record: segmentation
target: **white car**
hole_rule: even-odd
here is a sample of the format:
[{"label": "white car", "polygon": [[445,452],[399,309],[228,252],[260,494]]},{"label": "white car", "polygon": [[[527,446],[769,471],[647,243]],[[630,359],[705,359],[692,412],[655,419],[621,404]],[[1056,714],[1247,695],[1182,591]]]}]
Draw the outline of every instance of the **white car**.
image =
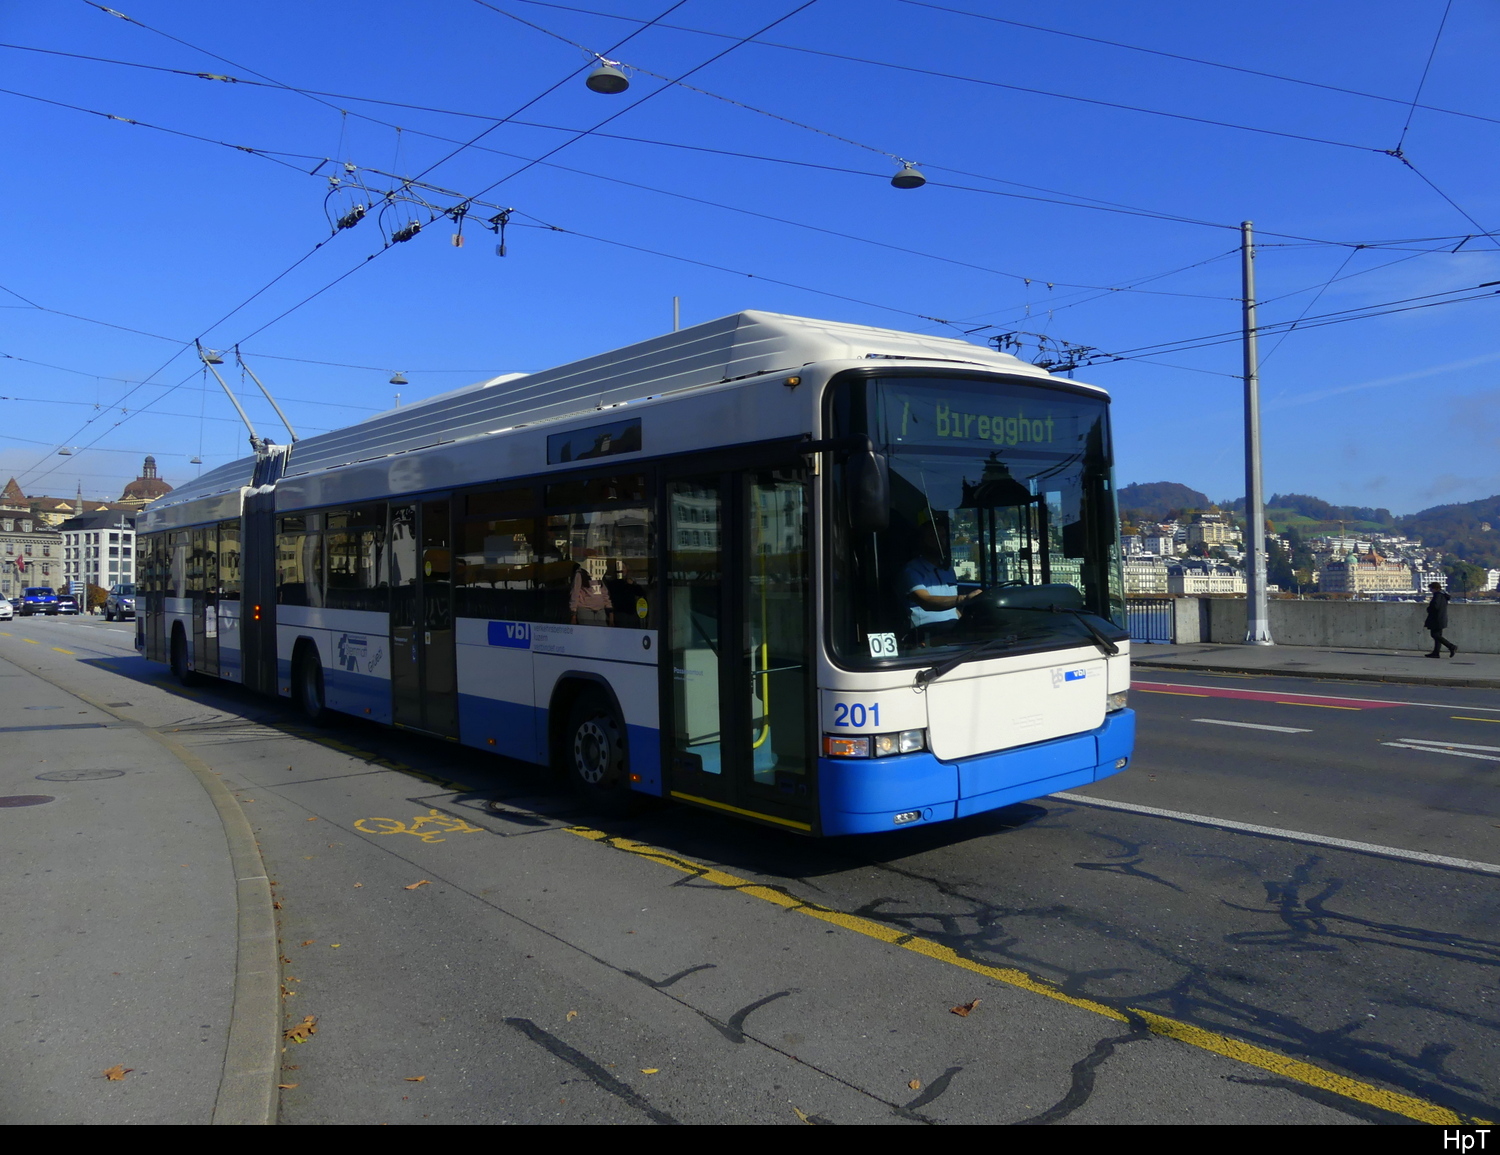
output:
[{"label": "white car", "polygon": [[0,621],[6,621],[13,620],[14,616],[14,609],[10,601],[4,598],[0,598]]}]

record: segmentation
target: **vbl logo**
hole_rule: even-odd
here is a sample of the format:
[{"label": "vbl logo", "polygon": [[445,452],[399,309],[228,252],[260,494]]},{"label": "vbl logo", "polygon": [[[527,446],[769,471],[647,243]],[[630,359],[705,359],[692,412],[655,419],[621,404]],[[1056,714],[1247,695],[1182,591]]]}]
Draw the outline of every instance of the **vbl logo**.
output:
[{"label": "vbl logo", "polygon": [[490,622],[488,626],[488,640],[490,645],[529,649],[531,644],[531,632],[529,623],[521,622]]}]

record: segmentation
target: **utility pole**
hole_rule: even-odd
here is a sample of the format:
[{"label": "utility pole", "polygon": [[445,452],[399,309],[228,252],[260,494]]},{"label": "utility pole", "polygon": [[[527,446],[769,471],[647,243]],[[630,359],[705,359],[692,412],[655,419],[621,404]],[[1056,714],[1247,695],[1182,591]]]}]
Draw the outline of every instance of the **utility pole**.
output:
[{"label": "utility pole", "polygon": [[1245,644],[1272,645],[1266,592],[1267,564],[1265,542],[1266,535],[1261,460],[1257,333],[1252,222],[1246,220],[1242,225],[1243,356],[1245,403],[1247,562],[1247,625]]}]

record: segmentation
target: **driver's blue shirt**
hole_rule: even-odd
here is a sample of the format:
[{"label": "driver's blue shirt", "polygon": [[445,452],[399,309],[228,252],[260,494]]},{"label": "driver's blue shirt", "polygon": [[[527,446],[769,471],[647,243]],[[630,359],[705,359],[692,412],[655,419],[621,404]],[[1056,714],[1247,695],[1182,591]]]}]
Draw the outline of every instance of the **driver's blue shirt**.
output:
[{"label": "driver's blue shirt", "polygon": [[902,589],[906,596],[912,627],[918,627],[940,622],[957,620],[960,616],[956,606],[945,610],[933,610],[922,606],[912,592],[920,588],[930,595],[956,597],[958,593],[958,578],[952,568],[940,566],[923,558],[917,558],[907,564],[902,571]]}]

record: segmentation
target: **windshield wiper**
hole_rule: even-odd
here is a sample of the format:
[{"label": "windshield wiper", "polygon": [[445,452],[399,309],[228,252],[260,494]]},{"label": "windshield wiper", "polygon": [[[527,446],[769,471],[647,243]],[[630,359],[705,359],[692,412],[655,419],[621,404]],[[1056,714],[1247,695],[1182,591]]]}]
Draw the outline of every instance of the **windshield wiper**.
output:
[{"label": "windshield wiper", "polygon": [[1017,635],[1012,634],[990,639],[974,646],[932,667],[917,673],[914,684],[919,689],[923,689],[932,682],[952,671],[962,664],[991,652],[997,652],[1014,644],[1017,640]]},{"label": "windshield wiper", "polygon": [[1005,606],[1005,610],[1068,614],[1075,616],[1090,634],[1093,641],[1106,656],[1114,656],[1120,654],[1120,647],[1090,621],[1090,611],[1069,607],[1054,605],[1050,606]]}]

